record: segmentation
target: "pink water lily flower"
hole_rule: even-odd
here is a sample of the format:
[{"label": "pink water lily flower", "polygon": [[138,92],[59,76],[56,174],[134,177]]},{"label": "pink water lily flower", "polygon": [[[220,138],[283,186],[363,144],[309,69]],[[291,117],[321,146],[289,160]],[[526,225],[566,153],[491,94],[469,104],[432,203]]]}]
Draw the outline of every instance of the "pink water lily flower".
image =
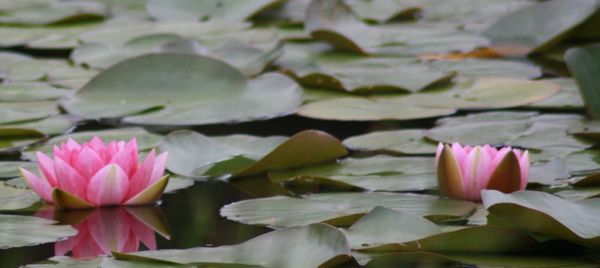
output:
[{"label": "pink water lily flower", "polygon": [[113,141],[106,144],[98,137],[94,137],[91,141],[81,144],[71,139],[59,146],[54,146],[54,159],[41,152],[36,153],[40,176],[20,167],[21,173],[31,188],[46,202],[53,203],[58,207],[75,208],[85,208],[116,205],[138,205],[152,203],[160,197],[168,182],[168,176],[163,176],[167,158],[167,152],[157,155],[153,149],[147,156],[143,162],[139,162],[137,141],[134,137],[129,142],[121,141]]},{"label": "pink water lily flower", "polygon": [[481,195],[480,193],[482,189],[492,189],[501,191],[507,193],[525,189],[527,185],[528,175],[530,163],[529,162],[528,151],[523,151],[509,147],[497,149],[489,145],[478,146],[474,147],[468,146],[462,146],[455,142],[451,146],[440,143],[437,149],[436,156],[437,174],[439,190],[443,195],[455,198],[477,201],[481,201]]}]

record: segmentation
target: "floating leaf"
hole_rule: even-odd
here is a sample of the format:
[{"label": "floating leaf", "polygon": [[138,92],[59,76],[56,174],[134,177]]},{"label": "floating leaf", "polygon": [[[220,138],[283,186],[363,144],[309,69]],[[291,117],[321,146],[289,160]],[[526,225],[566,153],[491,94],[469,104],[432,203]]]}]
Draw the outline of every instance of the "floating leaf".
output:
[{"label": "floating leaf", "polygon": [[576,109],[578,110],[583,108],[584,106],[578,87],[573,79],[565,78],[556,78],[544,80],[555,84],[560,85],[561,90],[557,93],[543,100],[532,103],[527,106],[536,109]]},{"label": "floating leaf", "polygon": [[484,34],[492,39],[495,47],[500,47],[499,52],[510,53],[516,49],[524,53],[534,53],[543,51],[555,45],[565,38],[567,34],[593,15],[599,6],[596,0],[553,0],[543,2],[524,8],[502,18],[485,31]]},{"label": "floating leaf", "polygon": [[600,85],[600,80],[598,80],[598,75],[600,72],[600,66],[597,62],[600,57],[600,46],[589,46],[587,47],[575,48],[569,49],[565,55],[566,62],[576,81],[583,100],[585,104],[588,115],[596,119],[600,119],[600,94],[597,89]]},{"label": "floating leaf", "polygon": [[63,225],[54,225],[55,221],[48,220],[29,216],[7,215],[0,215],[0,248],[4,249],[16,247],[29,246],[45,243],[53,242],[77,234],[76,230],[69,226]]},{"label": "floating leaf", "polygon": [[395,27],[369,26],[358,19],[344,2],[340,0],[329,1],[325,0],[314,0],[308,6],[305,19],[305,31],[309,32],[314,39],[328,42],[341,49],[361,54],[382,54],[411,55],[427,53],[437,53],[453,51],[470,51],[476,48],[485,46],[489,43],[486,38],[473,34],[454,30],[444,25],[395,25]]},{"label": "floating leaf", "polygon": [[34,101],[55,100],[66,96],[71,92],[67,90],[51,86],[51,85],[43,83],[5,83],[0,85],[0,102],[23,102]]},{"label": "floating leaf", "polygon": [[[299,106],[302,99],[302,93],[297,84],[283,75],[272,73],[262,75],[252,80],[246,80],[240,72],[227,64],[203,56],[174,54],[158,54],[143,56],[125,61],[115,65],[94,78],[71,99],[61,102],[68,112],[92,119],[124,117],[123,122],[153,125],[198,125],[231,122],[240,122],[271,118],[291,113]],[[166,94],[165,89],[171,92]]]},{"label": "floating leaf", "polygon": [[254,265],[265,267],[331,267],[346,262],[350,257],[350,249],[343,233],[333,227],[323,224],[311,224],[311,225],[278,230],[260,236],[237,245],[212,248],[204,247],[179,250],[169,250],[147,251],[135,253],[113,253],[118,260],[139,260],[178,264],[231,264]]},{"label": "floating leaf", "polygon": [[248,224],[279,226],[296,226],[319,222],[324,222],[338,226],[349,226],[361,216],[377,206],[384,206],[391,209],[423,216],[433,219],[440,220],[452,218],[460,218],[469,214],[475,209],[475,204],[467,201],[440,199],[438,196],[407,194],[368,192],[366,193],[333,193],[315,194],[300,198],[295,198],[280,196],[247,200],[234,203],[224,206],[221,210],[221,215],[229,219]]},{"label": "floating leaf", "polygon": [[28,189],[18,188],[13,187],[0,184],[0,211],[10,211],[24,209],[30,207],[41,200],[33,191]]},{"label": "floating leaf", "polygon": [[4,11],[0,16],[0,22],[4,24],[13,24],[36,25],[52,24],[56,23],[67,22],[70,20],[90,18],[91,19],[103,18],[107,11],[106,8],[103,4],[95,2],[73,1],[61,2],[57,1],[46,5],[36,5],[20,7]]},{"label": "floating leaf", "polygon": [[[311,130],[307,130],[299,133],[286,140],[282,137],[275,137],[261,138],[243,135],[236,135],[210,138],[195,132],[187,131],[178,131],[168,134],[160,148],[171,153],[166,167],[173,172],[187,176],[195,176],[232,174],[240,176],[245,176],[263,173],[267,171],[298,167],[333,160],[346,154],[346,150],[337,139],[323,132]],[[200,156],[197,152],[203,152]]]},{"label": "floating leaf", "polygon": [[525,229],[530,231],[553,236],[587,246],[596,247],[600,246],[600,228],[596,223],[600,214],[598,203],[600,199],[590,199],[577,202],[570,202],[561,198],[548,193],[529,191],[521,191],[510,194],[506,194],[493,190],[484,190],[482,194],[483,204],[489,212],[488,219],[489,224]]},{"label": "floating leaf", "polygon": [[426,140],[425,138],[423,129],[405,129],[401,130],[394,130],[373,132],[349,138],[343,141],[344,145],[353,150],[366,151],[381,151],[398,153],[403,154],[434,154],[436,150],[437,145],[433,142]]},{"label": "floating leaf", "polygon": [[147,3],[147,9],[149,13],[154,19],[168,21],[243,21],[248,19],[260,12],[280,4],[284,1],[278,0],[248,0],[244,1],[228,0],[207,0],[203,1],[187,0],[149,0]]},{"label": "floating leaf", "polygon": [[523,231],[492,226],[460,227],[445,231],[430,221],[418,216],[381,207],[376,207],[344,231],[352,248],[364,251],[415,251],[450,252],[467,254],[480,253],[498,253],[534,251],[540,243]]},{"label": "floating leaf", "polygon": [[308,167],[300,169],[269,172],[269,178],[276,182],[285,182],[286,184],[293,185],[319,184],[325,186],[348,188],[357,188],[374,191],[416,191],[428,189],[435,189],[437,186],[437,181],[435,175],[435,162],[433,158],[425,157],[399,157],[375,156],[367,158],[351,158],[345,159],[339,162]]}]

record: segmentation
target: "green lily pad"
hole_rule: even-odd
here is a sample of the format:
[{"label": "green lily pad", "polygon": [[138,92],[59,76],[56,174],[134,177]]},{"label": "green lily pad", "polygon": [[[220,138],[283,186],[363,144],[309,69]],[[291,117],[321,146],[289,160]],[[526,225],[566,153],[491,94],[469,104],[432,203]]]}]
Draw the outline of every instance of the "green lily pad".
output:
[{"label": "green lily pad", "polygon": [[366,193],[331,193],[315,194],[299,198],[280,196],[247,200],[237,202],[224,206],[221,210],[221,215],[228,219],[248,224],[279,226],[285,227],[290,226],[298,226],[313,223],[324,222],[338,226],[349,226],[361,216],[377,206],[384,206],[391,209],[423,216],[431,219],[440,220],[465,217],[475,209],[475,204],[467,201],[441,199],[437,196],[410,194],[368,192]]},{"label": "green lily pad", "polygon": [[[525,53],[534,53],[543,51],[557,44],[566,37],[568,33],[584,22],[593,15],[598,8],[598,3],[594,0],[569,0],[565,1],[561,0],[554,0],[540,3],[524,8],[502,18],[486,30],[484,34],[493,40],[494,46],[505,47],[510,50],[515,49],[521,50]],[[500,48],[499,52],[504,51]]]},{"label": "green lily pad", "polygon": [[329,46],[321,44],[286,44],[284,56],[276,61],[276,65],[288,72],[303,85],[351,91],[388,91],[392,90],[414,92],[424,89],[433,85],[437,85],[449,82],[456,73],[435,68],[426,63],[419,63],[413,58],[380,58],[376,57],[370,58],[359,57],[355,55],[331,52],[327,53]]},{"label": "green lily pad", "polygon": [[244,21],[259,13],[272,7],[280,4],[285,1],[277,0],[251,0],[243,1],[227,0],[223,1],[215,0],[200,1],[188,0],[148,0],[147,7],[148,12],[154,19],[166,21]]},{"label": "green lily pad", "polygon": [[437,182],[435,172],[435,162],[433,158],[425,157],[399,157],[376,156],[367,158],[348,158],[338,162],[303,168],[299,169],[269,172],[269,178],[275,182],[284,182],[290,185],[295,185],[318,184],[325,186],[343,188],[356,188],[373,191],[417,191],[437,188]]},{"label": "green lily pad", "polygon": [[564,190],[559,191],[554,193],[555,195],[559,196],[564,199],[570,201],[575,202],[590,198],[595,198],[600,197],[600,187],[573,187],[572,189]]},{"label": "green lily pad", "polygon": [[0,211],[11,211],[23,209],[28,208],[40,201],[40,198],[32,191],[28,189],[12,187],[13,186],[6,186],[4,183],[0,183]]},{"label": "green lily pad", "polygon": [[[239,122],[266,119],[291,113],[299,106],[302,99],[302,92],[298,85],[283,75],[272,73],[262,75],[249,81],[236,69],[222,62],[206,57],[195,55],[167,54],[151,54],[124,61],[108,69],[93,79],[70,99],[60,102],[68,112],[92,119],[124,117],[123,122],[152,125],[197,125],[232,122]],[[165,90],[172,91],[167,94]]]},{"label": "green lily pad", "polygon": [[580,127],[571,129],[570,128],[569,133],[575,135],[592,139],[599,140],[600,138],[600,122],[598,121],[589,121],[584,124]]},{"label": "green lily pad", "polygon": [[544,80],[558,85],[560,85],[561,90],[558,93],[540,101],[529,104],[527,107],[540,110],[541,109],[549,109],[553,110],[560,109],[574,109],[578,110],[583,109],[584,105],[578,87],[573,79],[565,78],[556,78]]},{"label": "green lily pad", "polygon": [[456,72],[459,77],[476,78],[492,77],[497,78],[506,78],[529,79],[540,77],[542,74],[540,68],[529,64],[506,60],[476,59],[468,59],[466,60],[445,60],[433,61],[431,64],[433,67],[448,71]]},{"label": "green lily pad", "polygon": [[325,99],[320,101],[314,101],[304,105],[298,112],[299,115],[313,118],[355,121],[386,120],[402,120],[426,118],[452,114],[458,109],[483,109],[506,108],[524,105],[547,98],[559,90],[559,86],[549,83],[506,78],[484,78],[473,81],[464,81],[451,86],[419,93],[399,95],[395,94],[379,95],[364,97],[345,97]]},{"label": "green lily pad", "polygon": [[347,229],[343,230],[352,248],[361,251],[404,251],[459,252],[464,254],[475,253],[501,253],[534,251],[540,243],[523,231],[492,226],[485,226],[452,228],[447,231],[422,217],[389,209],[384,207],[376,207]]},{"label": "green lily pad", "polygon": [[0,178],[12,178],[20,176],[20,172],[18,168],[22,167],[28,170],[34,170],[37,166],[36,164],[32,162],[18,161],[0,161]]},{"label": "green lily pad", "polygon": [[0,16],[0,22],[4,24],[40,25],[60,23],[64,23],[76,19],[81,20],[86,18],[93,19],[103,18],[106,14],[107,10],[103,4],[95,2],[74,1],[66,2],[57,2],[59,1],[44,5],[36,5],[19,7],[4,11]]},{"label": "green lily pad", "polygon": [[0,249],[4,249],[16,247],[30,246],[57,241],[76,234],[78,232],[73,228],[66,225],[54,225],[55,221],[28,216],[8,215],[0,215]]},{"label": "green lily pad", "polygon": [[0,109],[0,125],[15,123],[21,123],[25,121],[37,120],[45,118],[54,115],[58,114],[58,111],[56,103],[48,101],[49,102],[33,102],[11,103],[3,103]]},{"label": "green lily pad", "polygon": [[138,260],[177,264],[231,264],[254,265],[266,267],[331,267],[345,262],[350,259],[350,249],[343,233],[333,227],[323,224],[313,224],[305,226],[278,230],[257,237],[240,244],[213,248],[203,247],[180,250],[173,250],[144,251],[135,253],[112,253],[119,260]]},{"label": "green lily pad", "polygon": [[425,129],[404,129],[402,130],[394,130],[373,132],[349,138],[343,141],[344,145],[353,150],[366,151],[380,151],[397,153],[402,154],[434,154],[437,147],[436,143],[426,140],[424,134]]},{"label": "green lily pad", "polygon": [[29,102],[34,101],[57,100],[70,94],[69,90],[58,88],[45,83],[29,83],[6,83],[0,84],[0,102]]},{"label": "green lily pad", "polygon": [[578,202],[571,202],[548,193],[529,191],[521,191],[510,194],[506,194],[493,190],[484,190],[482,194],[483,204],[489,212],[488,219],[489,224],[518,228],[556,237],[577,243],[585,246],[598,247],[600,243],[600,228],[596,223],[600,214],[598,203],[600,199],[589,199]]},{"label": "green lily pad", "polygon": [[327,42],[341,49],[365,55],[374,54],[415,55],[429,53],[440,53],[456,51],[469,51],[488,45],[488,40],[480,35],[458,31],[447,26],[430,24],[422,25],[394,25],[394,27],[378,26],[369,26],[357,18],[350,8],[341,0],[330,1],[326,0],[317,0],[311,2],[307,8],[305,20],[305,31],[309,32],[314,39]]},{"label": "green lily pad", "polygon": [[565,60],[579,87],[580,92],[589,116],[596,119],[600,119],[600,94],[597,89],[600,84],[600,80],[598,80],[597,75],[600,71],[600,65],[598,65],[597,60],[600,59],[600,46],[590,46],[586,47],[576,48],[569,49],[565,55]]},{"label": "green lily pad", "polygon": [[177,131],[169,134],[161,145],[161,150],[171,152],[166,168],[175,173],[187,176],[197,176],[233,174],[237,176],[245,176],[258,174],[273,170],[291,168],[330,161],[345,155],[347,151],[337,139],[323,132],[311,130],[307,130],[299,133],[287,139],[280,137],[273,137],[261,138],[244,135],[236,135],[210,138],[191,131]]}]

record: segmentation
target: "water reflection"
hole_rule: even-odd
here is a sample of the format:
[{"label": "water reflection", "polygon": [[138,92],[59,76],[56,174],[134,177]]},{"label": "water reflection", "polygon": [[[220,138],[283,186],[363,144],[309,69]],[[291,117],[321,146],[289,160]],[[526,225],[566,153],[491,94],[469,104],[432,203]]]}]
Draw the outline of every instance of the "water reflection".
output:
[{"label": "water reflection", "polygon": [[133,252],[145,249],[156,250],[157,246],[155,232],[169,240],[170,234],[164,217],[159,207],[118,207],[98,208],[90,210],[57,210],[52,207],[46,207],[38,211],[35,215],[56,220],[63,224],[69,224],[78,230],[78,234],[65,240],[56,242],[54,248],[56,256],[70,255],[77,258],[90,257],[110,254],[112,251],[123,252]]}]

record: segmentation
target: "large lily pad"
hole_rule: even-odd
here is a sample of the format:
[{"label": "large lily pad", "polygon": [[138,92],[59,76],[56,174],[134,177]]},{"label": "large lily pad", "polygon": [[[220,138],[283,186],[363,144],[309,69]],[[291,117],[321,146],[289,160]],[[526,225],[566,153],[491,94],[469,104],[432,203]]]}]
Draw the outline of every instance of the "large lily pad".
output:
[{"label": "large lily pad", "polygon": [[0,215],[0,249],[3,249],[15,247],[30,246],[45,243],[53,242],[74,235],[78,232],[71,227],[66,225],[54,225],[55,221],[39,218],[27,216],[9,215]]},{"label": "large lily pad", "polygon": [[563,109],[567,110],[574,109],[578,110],[583,109],[584,105],[582,98],[579,92],[579,88],[573,79],[565,78],[556,78],[545,80],[547,81],[560,85],[561,89],[558,93],[540,101],[533,103],[527,106],[536,109]]},{"label": "large lily pad", "polygon": [[600,80],[598,80],[598,75],[600,72],[600,65],[598,65],[598,59],[600,59],[600,46],[588,46],[590,47],[572,48],[566,53],[565,58],[570,71],[572,72],[579,87],[580,92],[588,113],[593,118],[600,119],[600,94],[598,91],[598,86],[600,86]]},{"label": "large lily pad", "polygon": [[510,194],[506,194],[493,190],[484,190],[482,194],[483,204],[489,212],[488,220],[490,224],[519,228],[564,239],[587,246],[596,247],[600,246],[600,228],[596,223],[599,219],[599,205],[600,199],[589,199],[577,202],[571,202],[548,193],[529,191],[521,191]]},{"label": "large lily pad", "polygon": [[297,226],[319,222],[324,222],[339,226],[349,226],[361,216],[377,206],[384,206],[391,209],[423,216],[433,219],[439,220],[464,217],[475,209],[475,203],[465,201],[442,199],[436,196],[424,195],[370,192],[372,193],[337,193],[315,194],[300,198],[295,198],[279,196],[241,201],[224,206],[221,210],[221,215],[229,219],[248,224],[279,226]]},{"label": "large lily pad", "polygon": [[398,153],[403,154],[434,154],[436,150],[437,144],[433,142],[426,140],[424,134],[425,129],[405,129],[401,130],[394,130],[373,132],[349,138],[343,141],[344,145],[353,150],[366,151],[381,151]]},{"label": "large lily pad", "polygon": [[123,121],[130,123],[156,125],[198,125],[231,122],[239,122],[271,118],[291,113],[299,106],[302,99],[302,92],[298,85],[285,76],[273,73],[260,76],[249,81],[236,69],[222,62],[206,57],[195,55],[167,54],[155,54],[142,56],[119,63],[94,78],[71,99],[62,102],[63,106],[71,113],[92,119],[124,117]]},{"label": "large lily pad", "polygon": [[303,116],[322,119],[363,121],[378,120],[401,120],[427,118],[452,114],[458,109],[481,109],[504,108],[519,106],[542,100],[559,91],[559,86],[550,83],[506,78],[483,78],[472,81],[464,81],[451,86],[420,93],[399,95],[392,94],[363,97],[350,97],[332,98],[311,102],[303,106],[298,113]]},{"label": "large lily pad", "polygon": [[484,37],[469,33],[458,31],[444,25],[395,25],[395,27],[375,26],[369,26],[357,18],[350,8],[342,0],[314,0],[308,6],[305,19],[305,31],[309,32],[314,39],[325,41],[341,49],[361,54],[383,54],[412,55],[428,53],[440,53],[454,51],[470,51],[477,48],[487,46],[488,40]]},{"label": "large lily pad", "polygon": [[522,9],[502,18],[485,31],[485,35],[491,38],[497,47],[504,48],[497,51],[502,52],[506,50],[506,53],[514,52],[515,49],[523,53],[534,53],[542,51],[552,47],[565,38],[567,34],[593,15],[598,8],[598,2],[594,0],[553,0],[539,3]]},{"label": "large lily pad", "polygon": [[6,24],[40,25],[67,22],[70,20],[80,19],[95,19],[104,17],[107,12],[106,6],[98,2],[84,1],[58,1],[44,5],[36,5],[19,7],[3,11],[0,17],[0,22]]},{"label": "large lily pad", "polygon": [[28,208],[40,201],[40,198],[32,191],[28,189],[12,187],[13,186],[7,186],[3,183],[0,183],[0,211],[10,211]]},{"label": "large lily pad", "polygon": [[149,13],[154,19],[170,21],[243,21],[249,19],[254,15],[284,2],[281,0],[248,0],[244,1],[228,0],[207,0],[203,1],[187,0],[148,0],[147,7]]},{"label": "large lily pad", "polygon": [[466,227],[452,228],[446,230],[423,218],[418,216],[381,207],[377,207],[365,215],[350,227],[344,230],[352,248],[364,251],[413,251],[450,252],[467,254],[480,253],[490,253],[525,252],[535,250],[539,243],[526,232],[517,230],[491,226]]},{"label": "large lily pad", "polygon": [[58,88],[45,83],[4,83],[0,85],[0,102],[23,102],[34,101],[55,100],[66,96],[71,93],[69,90]]},{"label": "large lily pad", "polygon": [[376,156],[368,158],[349,158],[338,162],[292,170],[277,171],[269,173],[269,178],[276,182],[284,182],[291,185],[302,185],[319,184],[323,186],[338,188],[356,188],[374,191],[416,191],[428,189],[435,189],[437,186],[437,181],[435,175],[435,162],[433,158],[425,157],[399,157]]},{"label": "large lily pad", "polygon": [[308,130],[299,133],[286,140],[284,137],[272,137],[262,138],[244,135],[236,135],[210,138],[192,131],[176,131],[167,136],[161,146],[161,150],[170,152],[167,168],[175,173],[188,176],[198,176],[232,174],[239,176],[255,175],[269,171],[304,166],[333,160],[346,154],[346,150],[338,140],[326,133],[312,130]]},{"label": "large lily pad", "polygon": [[324,224],[313,224],[308,226],[296,227],[274,231],[260,236],[237,245],[216,247],[217,248],[195,248],[180,250],[167,250],[149,251],[134,253],[113,253],[118,260],[139,260],[178,264],[230,264],[253,265],[265,267],[331,267],[346,262],[350,257],[350,249],[343,233],[335,228]]}]

